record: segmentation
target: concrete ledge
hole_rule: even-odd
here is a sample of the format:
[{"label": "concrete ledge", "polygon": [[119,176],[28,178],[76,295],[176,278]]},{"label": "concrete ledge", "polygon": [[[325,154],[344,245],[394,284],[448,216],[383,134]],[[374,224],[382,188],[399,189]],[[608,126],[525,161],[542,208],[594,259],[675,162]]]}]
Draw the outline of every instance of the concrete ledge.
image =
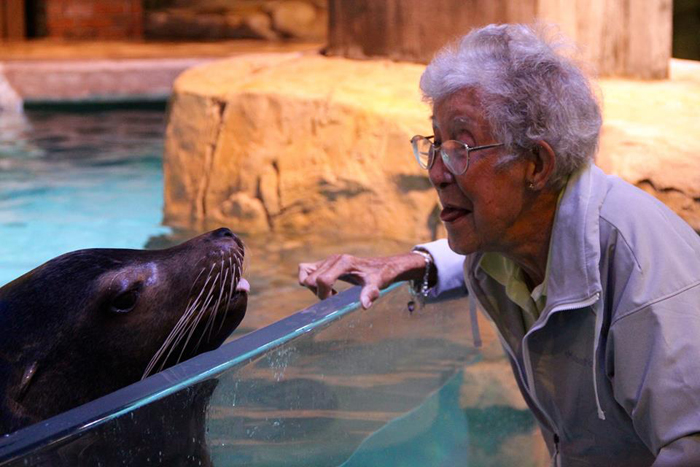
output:
[{"label": "concrete ledge", "polygon": [[127,100],[167,100],[171,94],[173,82],[186,69],[213,61],[213,58],[184,58],[178,59],[86,60],[82,61],[66,61],[8,62],[4,64],[5,79],[26,103],[87,102],[115,102]]},{"label": "concrete ledge", "polygon": [[258,53],[287,52],[317,52],[323,45],[318,43],[241,40],[206,42],[131,42],[123,41],[75,42],[40,39],[28,41],[2,43],[0,50],[0,83],[4,83],[0,96],[0,107],[13,106],[15,101],[9,102],[12,93],[20,96],[27,104],[69,104],[156,101],[164,102],[170,97],[174,79],[186,69],[223,58],[254,52]]}]

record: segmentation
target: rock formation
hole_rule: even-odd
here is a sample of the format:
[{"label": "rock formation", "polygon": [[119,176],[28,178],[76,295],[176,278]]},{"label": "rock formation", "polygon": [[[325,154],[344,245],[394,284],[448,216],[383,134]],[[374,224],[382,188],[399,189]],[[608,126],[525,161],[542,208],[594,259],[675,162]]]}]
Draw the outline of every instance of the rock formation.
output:
[{"label": "rock formation", "polygon": [[[229,224],[241,232],[275,231],[302,234],[321,231],[336,234],[383,237],[421,241],[441,235],[437,199],[424,171],[414,162],[409,140],[415,134],[431,134],[430,109],[421,101],[418,83],[423,65],[382,61],[359,61],[308,54],[260,54],[241,56],[190,69],[177,79],[167,129],[165,159],[165,215],[167,223],[190,225],[206,221]],[[695,118],[700,104],[700,64],[673,60],[671,80],[646,82],[616,79],[601,80],[605,120],[598,163],[607,171],[618,175],[659,197],[700,232],[700,139]]]},{"label": "rock formation", "polygon": [[597,162],[606,172],[615,174],[645,190],[665,203],[691,225],[696,231],[700,232],[700,133],[698,129],[698,114],[700,110],[700,63],[686,60],[671,60],[671,80],[655,81],[642,81],[613,79],[600,81],[603,94],[604,124],[599,154]]},{"label": "rock formation", "polygon": [[224,222],[242,231],[273,231],[303,233],[319,229],[353,235],[424,239],[434,236],[439,222],[435,217],[436,199],[425,173],[414,162],[409,139],[416,133],[430,133],[429,109],[421,100],[417,84],[423,66],[388,62],[363,62],[315,55],[275,54],[238,57],[187,71],[176,81],[166,139],[165,170],[165,206],[166,222],[178,224],[204,220]]}]

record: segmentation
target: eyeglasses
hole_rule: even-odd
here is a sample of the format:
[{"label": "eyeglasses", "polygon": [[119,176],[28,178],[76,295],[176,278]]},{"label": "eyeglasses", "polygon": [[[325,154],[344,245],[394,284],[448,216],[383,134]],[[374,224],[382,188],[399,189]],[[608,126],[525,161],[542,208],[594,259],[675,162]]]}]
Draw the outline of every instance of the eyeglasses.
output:
[{"label": "eyeglasses", "polygon": [[440,155],[448,170],[455,175],[461,175],[465,173],[468,168],[470,159],[470,153],[474,151],[502,146],[505,144],[501,143],[471,147],[461,141],[453,140],[444,141],[441,145],[437,146],[430,141],[434,136],[425,137],[420,135],[416,135],[411,140],[413,151],[418,162],[421,167],[428,170],[433,166],[435,159],[435,152],[439,149]]}]

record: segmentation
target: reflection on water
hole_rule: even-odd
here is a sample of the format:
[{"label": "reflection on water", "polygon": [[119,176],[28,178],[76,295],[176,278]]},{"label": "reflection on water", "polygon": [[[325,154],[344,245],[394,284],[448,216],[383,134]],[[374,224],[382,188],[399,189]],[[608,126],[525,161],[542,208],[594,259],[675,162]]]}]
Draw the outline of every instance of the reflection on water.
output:
[{"label": "reflection on water", "polygon": [[[356,312],[338,325],[308,335],[250,362],[244,369],[224,377],[213,398],[207,434],[214,459],[227,466],[235,459],[246,465],[257,456],[258,465],[284,465],[304,455],[357,465],[396,465],[401,458],[421,466],[440,458],[441,465],[456,465],[443,445],[451,443],[459,460],[468,451],[471,465],[534,465],[542,443],[528,411],[474,392],[490,393],[492,388],[461,385],[470,373],[470,381],[496,381],[489,372],[509,371],[496,365],[502,358],[496,337],[485,328],[485,361],[476,365],[463,302],[440,307],[440,313],[407,313],[405,306],[408,297],[396,294],[395,299],[367,312]],[[0,286],[61,253],[83,248],[167,248],[220,225],[193,230],[171,229],[162,226],[162,189],[163,111],[124,111],[69,113],[30,112],[18,115],[0,113]],[[297,264],[341,252],[364,256],[385,255],[406,251],[411,245],[404,242],[368,238],[316,237],[289,238],[271,234],[242,237],[246,245],[245,277],[252,283],[247,316],[233,338],[262,327],[317,302],[313,294],[297,285]],[[179,417],[189,424],[192,396],[167,411],[156,404],[139,411],[148,424],[162,417],[164,446],[174,447],[169,431],[179,425],[166,417]],[[128,422],[114,433],[105,428],[109,447],[119,438],[124,446],[139,450],[151,447]],[[455,359],[467,364],[463,373],[454,374]],[[406,437],[418,428],[428,428],[414,437]],[[82,457],[86,451],[83,445],[75,446]]]},{"label": "reflection on water", "polygon": [[[165,115],[163,111],[141,110],[112,110],[108,111],[74,112],[29,111],[24,114],[0,113],[0,286],[54,257],[66,252],[84,248],[166,248],[220,225],[213,225],[197,230],[172,230],[161,225],[163,197],[162,160]],[[296,284],[297,263],[319,259],[333,253],[344,252],[365,255],[388,254],[403,251],[411,245],[387,240],[366,239],[314,238],[310,236],[294,239],[265,235],[244,237],[247,247],[247,276],[252,288],[248,314],[236,335],[261,327],[316,302],[315,296]]]},{"label": "reflection on water", "polygon": [[63,113],[35,111],[24,114],[0,113],[0,259],[0,286],[59,254],[78,249],[99,247],[141,248],[149,236],[168,232],[160,223],[162,215],[162,173],[161,164],[164,124],[164,113],[151,111],[124,111],[77,113]]}]

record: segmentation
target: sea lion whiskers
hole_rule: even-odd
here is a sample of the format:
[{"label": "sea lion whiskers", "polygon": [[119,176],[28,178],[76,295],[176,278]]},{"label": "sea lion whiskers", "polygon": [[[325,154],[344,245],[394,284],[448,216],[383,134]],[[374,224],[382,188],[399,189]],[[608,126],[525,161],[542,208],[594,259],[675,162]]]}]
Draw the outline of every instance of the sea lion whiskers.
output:
[{"label": "sea lion whiskers", "polygon": [[[161,371],[173,351],[179,344],[184,336],[187,335],[187,338],[182,346],[181,352],[175,362],[180,362],[183,354],[192,335],[203,315],[206,311],[212,299],[212,294],[216,284],[219,274],[218,272],[217,275],[212,282],[206,297],[200,306],[193,308],[188,314],[187,318],[183,324],[176,339],[170,345],[170,350],[161,363],[159,371]],[[200,294],[204,291],[208,282],[211,277],[211,272],[214,268],[214,264]],[[194,319],[190,319],[193,315]]]},{"label": "sea lion whiskers", "polygon": [[220,275],[219,292],[219,296],[216,303],[210,312],[207,320],[207,324],[197,345],[196,348],[198,348],[204,335],[208,330],[208,335],[207,340],[209,341],[211,338],[211,333],[213,329],[215,321],[216,316],[219,310],[219,306],[225,290],[224,285],[228,276],[228,269],[224,270],[224,261],[222,257],[221,264],[221,270],[224,274]]},{"label": "sea lion whiskers", "polygon": [[[186,323],[193,312],[199,305],[199,301],[206,288],[208,283],[211,278],[211,273],[216,265],[212,265],[204,284],[201,289],[197,297],[192,304],[192,305],[185,309],[185,311],[174,327],[166,338],[164,342],[152,358],[143,374],[142,379],[148,377],[162,355],[171,347],[167,355],[163,360],[161,368],[172,352],[174,348],[181,339],[182,336],[178,337],[177,341],[171,346],[172,342],[182,329],[187,329]],[[206,268],[205,266],[195,280],[195,284]],[[194,286],[194,283],[190,291],[190,296]]]},{"label": "sea lion whiskers", "polygon": [[[196,313],[194,319],[188,324],[189,330],[186,340],[176,361],[179,363],[190,340],[200,322],[202,317],[206,314],[213,299],[213,293],[215,285],[221,274],[219,272],[212,283],[211,287],[204,304],[200,309],[198,313]],[[200,340],[197,344],[197,349],[201,340],[201,335]],[[202,335],[206,333],[206,327],[202,334]]]},{"label": "sea lion whiskers", "polygon": [[[206,267],[203,267],[200,272],[197,276],[192,283],[192,284],[188,293],[188,296],[192,297],[192,292],[194,289],[194,287],[204,271],[206,270]],[[196,263],[198,264],[203,260],[201,259]]]},{"label": "sea lion whiskers", "polygon": [[[8,397],[0,398],[0,436],[53,416],[147,377],[180,361],[217,348],[224,342],[245,316],[250,286],[240,273],[243,260],[248,261],[242,242],[229,228],[219,228],[172,247],[159,250],[108,249],[100,248],[73,251],[56,257],[0,288],[0,312],[4,326],[0,333],[0,389]],[[97,352],[85,351],[83,336],[101,335],[103,348]]]},{"label": "sea lion whiskers", "polygon": [[[217,333],[220,332],[226,319],[230,305],[231,297],[232,299],[235,289],[235,284],[240,278],[236,279],[236,273],[232,272],[227,302],[224,311],[219,328],[218,327]],[[230,271],[234,271],[232,259],[233,254],[229,254],[228,258],[229,268]]]},{"label": "sea lion whiskers", "polygon": [[[206,342],[210,342],[216,321],[218,315],[223,315],[219,330],[215,331],[218,333],[224,324],[232,296],[235,292],[235,288],[240,279],[240,262],[236,260],[235,267],[231,259],[233,253],[229,251],[228,260],[228,269],[225,258],[222,254],[221,267],[224,274],[220,276],[219,291],[219,296],[214,306],[201,312],[202,315],[208,312],[207,323],[194,349],[195,354],[203,341],[205,332],[208,334]],[[231,274],[231,281],[229,289],[226,289],[229,273]],[[226,302],[223,313],[221,305],[223,300]]]},{"label": "sea lion whiskers", "polygon": [[229,284],[229,291],[227,303],[225,307],[220,326],[217,333],[221,330],[226,319],[230,305],[231,300],[235,292],[236,287],[242,276],[242,260],[237,254],[236,257],[237,261],[235,263],[235,267],[232,260],[234,255],[233,253],[230,253],[228,258],[229,268],[232,272],[231,276],[231,280]]},{"label": "sea lion whiskers", "polygon": [[[186,329],[186,325],[189,315],[199,306],[199,302],[196,299],[193,303],[191,299],[184,313],[166,338],[164,342],[152,358],[147,367],[142,378],[143,379],[149,376],[157,363],[168,349],[170,350],[163,360],[160,369],[162,369],[165,361],[168,359],[177,342],[173,345],[173,340],[180,334],[182,329]],[[180,338],[176,339],[179,343]]]},{"label": "sea lion whiskers", "polygon": [[[222,286],[224,276],[220,273],[216,276],[219,280],[219,295],[216,302],[213,307],[207,307],[204,311],[200,313],[199,319],[208,313],[205,326],[195,347],[195,353],[200,345],[204,337],[207,332],[209,333],[207,340],[208,342],[211,338],[211,332],[213,328],[213,324],[216,315],[218,311],[221,300],[224,290]],[[190,331],[193,332],[194,328]]]},{"label": "sea lion whiskers", "polygon": [[[236,250],[229,250],[222,253],[221,261],[213,262],[209,268],[205,267],[201,269],[190,289],[190,297],[197,283],[208,268],[207,276],[194,301],[190,300],[184,312],[168,336],[158,350],[153,356],[141,379],[148,377],[157,367],[160,372],[174,353],[177,347],[182,347],[175,363],[180,362],[197,328],[204,322],[204,327],[192,353],[196,353],[203,342],[210,342],[213,334],[218,334],[225,324],[230,305],[241,277],[242,264],[244,259],[243,253]],[[222,320],[217,328],[215,324],[220,314]],[[217,287],[219,288],[218,296],[214,293]],[[201,321],[207,313],[206,321]]]},{"label": "sea lion whiskers", "polygon": [[[231,280],[229,286],[228,295],[226,304],[222,318],[221,323],[217,332],[218,333],[221,329],[226,319],[231,300],[235,292],[236,286],[240,280],[241,276],[240,272],[241,268],[241,262],[236,260],[235,267],[232,259],[234,254],[230,252],[228,256],[228,270],[226,271],[231,271]],[[222,284],[222,287],[225,287],[225,284]]]},{"label": "sea lion whiskers", "polygon": [[[210,315],[208,325],[208,331],[207,341],[211,341],[212,333],[216,326],[216,319],[221,312],[222,299],[223,299],[223,303],[227,303],[230,299],[227,288],[229,274],[233,275],[229,269],[225,269],[224,274],[221,279],[220,284],[220,289],[219,298]],[[223,259],[222,261],[222,269],[223,267]]]},{"label": "sea lion whiskers", "polygon": [[[221,268],[224,272],[221,281],[220,295],[215,306],[210,310],[210,314],[207,325],[205,329],[208,333],[207,341],[211,340],[211,334],[214,329],[217,316],[222,315],[221,323],[216,333],[220,331],[226,319],[231,300],[235,292],[235,288],[241,277],[240,272],[241,261],[239,260],[239,256],[235,256],[237,260],[234,265],[232,259],[234,252],[229,252],[228,258],[228,269],[225,259],[221,259]],[[221,313],[221,300],[225,297],[226,304],[223,308],[223,313]],[[231,272],[231,282],[228,284],[228,276]],[[201,337],[196,348],[198,348],[202,340]],[[225,296],[227,283],[229,288]]]}]

